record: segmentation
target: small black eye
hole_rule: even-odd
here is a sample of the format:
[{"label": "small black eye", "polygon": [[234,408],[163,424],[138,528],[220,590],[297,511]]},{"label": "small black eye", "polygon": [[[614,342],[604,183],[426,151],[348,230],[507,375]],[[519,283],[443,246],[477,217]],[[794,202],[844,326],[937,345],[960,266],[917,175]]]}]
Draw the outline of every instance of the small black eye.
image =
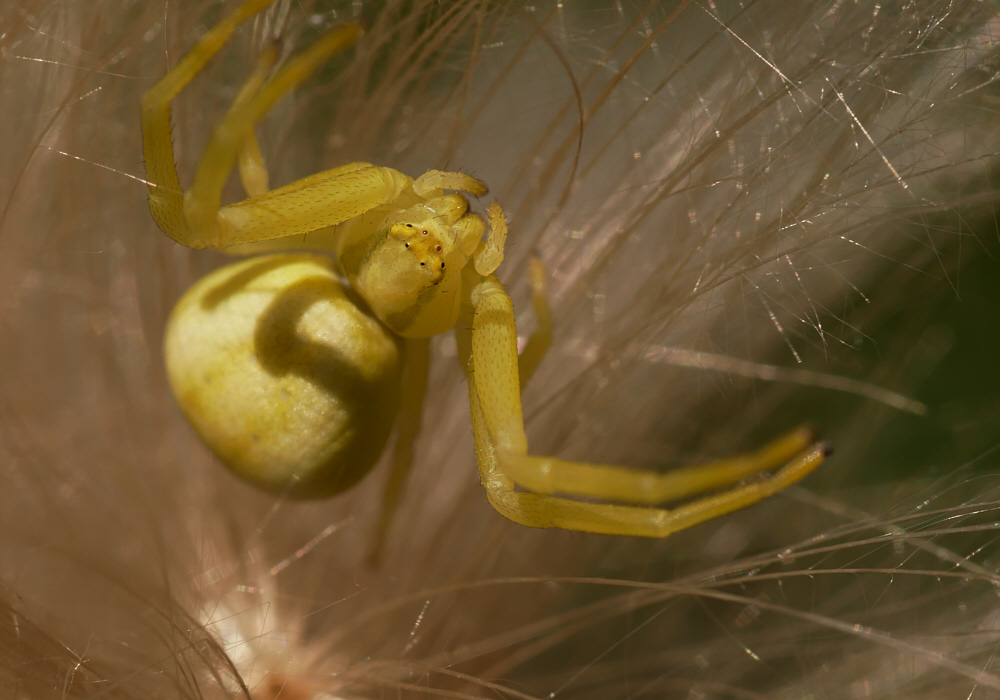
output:
[{"label": "small black eye", "polygon": [[444,269],[445,268],[445,264],[446,263],[442,262],[440,267],[442,268],[440,269]]},{"label": "small black eye", "polygon": [[407,224],[405,225],[409,228],[413,228],[413,225],[411,224]]},{"label": "small black eye", "polygon": [[425,267],[425,263],[423,262],[421,262],[420,265],[421,267]]}]

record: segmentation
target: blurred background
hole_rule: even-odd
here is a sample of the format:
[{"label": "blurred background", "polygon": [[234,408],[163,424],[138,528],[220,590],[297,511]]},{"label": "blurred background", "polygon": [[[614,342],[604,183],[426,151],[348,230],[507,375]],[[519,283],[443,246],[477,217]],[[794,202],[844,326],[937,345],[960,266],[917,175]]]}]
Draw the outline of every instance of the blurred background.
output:
[{"label": "blurred background", "polygon": [[[346,494],[321,502],[294,502],[260,493],[227,472],[194,435],[171,398],[162,363],[163,325],[187,286],[230,259],[221,253],[187,250],[166,239],[148,216],[140,140],[139,99],[236,2],[10,1],[0,4],[0,653],[0,696],[14,698],[417,698],[1000,698],[997,595],[1000,414],[998,226],[1000,143],[1000,6],[992,2],[508,2],[282,1],[246,25],[173,104],[174,141],[182,183],[188,183],[209,133],[233,100],[261,48],[278,35],[288,55],[337,24],[361,18],[370,27],[363,40],[278,105],[257,130],[274,185],[358,159],[416,174],[432,168],[459,169],[486,182],[511,219],[506,260],[501,270],[525,336],[533,327],[526,261],[537,254],[547,267],[555,343],[523,396],[532,452],[662,470],[750,450],[806,421],[835,446],[835,456],[801,484],[751,508],[657,541],[521,528],[495,514],[477,480],[464,377],[450,335],[434,339],[430,389],[415,464],[378,567],[367,565],[387,463]],[[233,179],[227,200],[244,196]]]}]

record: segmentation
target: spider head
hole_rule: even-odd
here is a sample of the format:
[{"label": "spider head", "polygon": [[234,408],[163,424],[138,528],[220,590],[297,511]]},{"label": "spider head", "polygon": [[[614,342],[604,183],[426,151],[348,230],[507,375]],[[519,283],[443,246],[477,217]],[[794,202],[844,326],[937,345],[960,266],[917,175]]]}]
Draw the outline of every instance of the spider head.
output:
[{"label": "spider head", "polygon": [[355,273],[348,272],[351,283],[371,307],[377,317],[394,332],[405,337],[426,337],[446,331],[454,325],[461,296],[461,271],[468,259],[457,247],[452,223],[434,216],[422,204],[393,216],[373,238]]},{"label": "spider head", "polygon": [[407,222],[392,224],[388,236],[390,246],[395,246],[400,255],[400,274],[407,279],[400,279],[400,283],[407,286],[425,287],[439,284],[444,278],[447,267],[444,246],[440,240],[440,236],[428,222],[418,223]]}]

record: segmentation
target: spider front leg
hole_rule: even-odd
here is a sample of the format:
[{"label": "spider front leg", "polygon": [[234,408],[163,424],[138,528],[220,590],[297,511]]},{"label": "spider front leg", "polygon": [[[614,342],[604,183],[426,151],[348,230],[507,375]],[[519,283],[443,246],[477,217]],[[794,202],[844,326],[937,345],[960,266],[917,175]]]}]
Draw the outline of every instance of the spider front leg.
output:
[{"label": "spider front leg", "polygon": [[[794,431],[756,453],[664,474],[621,467],[574,462],[528,454],[520,398],[513,304],[494,275],[473,283],[466,305],[465,322],[458,325],[460,347],[466,348],[472,421],[481,477],[491,503],[501,514],[520,524],[535,527],[553,527],[607,534],[660,537],[755,503],[800,480],[823,462],[828,451],[806,430]],[[648,505],[684,498],[735,484],[745,478],[781,466],[773,476],[695,500],[672,511]],[[600,504],[555,497],[554,492],[641,505]],[[515,485],[533,492],[515,490]]]},{"label": "spider front leg", "polygon": [[[219,51],[240,23],[271,4],[274,0],[247,0],[205,35],[199,43],[142,98],[143,145],[149,184],[150,211],[161,229],[179,243],[195,248],[226,247],[313,232],[342,222],[396,199],[413,182],[409,177],[392,169],[357,163],[319,173],[263,194],[267,179],[258,176],[248,188],[256,196],[222,208],[221,191],[240,154],[253,157],[253,127],[278,101],[302,82],[332,56],[355,44],[361,30],[351,25],[336,28],[300,54],[292,57],[266,81],[254,74],[243,91],[213,133],[199,163],[190,189],[184,192],[179,184],[172,143],[169,103]],[[258,61],[258,71],[270,67],[267,60]]]}]

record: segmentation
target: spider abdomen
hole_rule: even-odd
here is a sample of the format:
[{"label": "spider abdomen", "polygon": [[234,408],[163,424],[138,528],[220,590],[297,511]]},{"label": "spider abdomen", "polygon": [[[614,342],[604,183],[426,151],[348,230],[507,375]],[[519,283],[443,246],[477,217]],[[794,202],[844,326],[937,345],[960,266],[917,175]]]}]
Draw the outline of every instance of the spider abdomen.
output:
[{"label": "spider abdomen", "polygon": [[322,497],[343,491],[364,477],[383,451],[398,409],[402,343],[365,309],[337,276],[332,259],[321,255],[272,255],[233,263],[202,279],[185,294],[173,312],[166,332],[165,349],[169,378],[179,404],[196,431],[231,470],[267,491],[301,497]]}]

